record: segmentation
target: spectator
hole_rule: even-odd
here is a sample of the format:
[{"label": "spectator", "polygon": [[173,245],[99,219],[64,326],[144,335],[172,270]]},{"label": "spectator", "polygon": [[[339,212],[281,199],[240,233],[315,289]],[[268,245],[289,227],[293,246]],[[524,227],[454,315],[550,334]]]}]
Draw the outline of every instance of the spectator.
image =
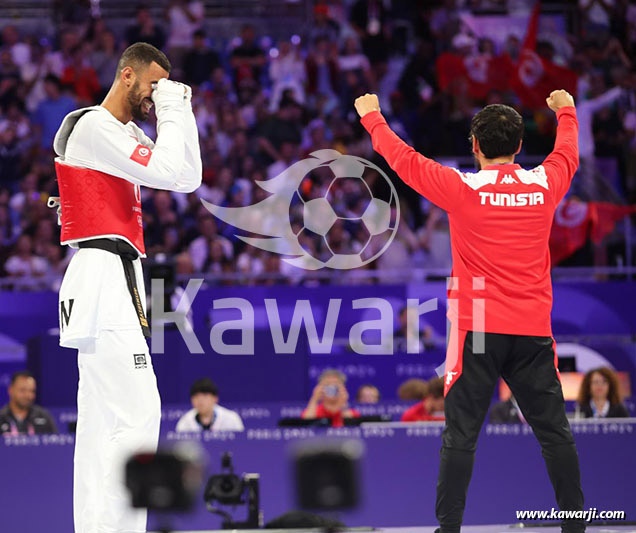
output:
[{"label": "spectator", "polygon": [[192,46],[193,36],[196,31],[201,29],[204,18],[205,10],[203,2],[198,0],[171,0],[167,15],[170,27],[167,45],[172,66],[178,69],[182,68],[183,59],[188,50]]},{"label": "spectator", "polygon": [[[0,204],[0,250],[12,246],[15,241],[17,232],[15,227],[11,219],[10,211],[7,205]],[[3,256],[1,260],[5,260]]]},{"label": "spectator", "polygon": [[176,432],[199,432],[207,430],[222,431],[244,431],[244,425],[238,413],[218,405],[219,396],[217,386],[208,378],[202,378],[195,381],[190,390],[190,397],[193,408],[182,416],[177,423]]},{"label": "spectator", "polygon": [[32,238],[26,234],[21,234],[16,243],[14,254],[10,256],[5,265],[6,272],[12,277],[40,277],[47,273],[48,266],[46,260],[33,254],[33,247]]},{"label": "spectator", "polygon": [[83,43],[76,46],[72,52],[72,62],[64,71],[60,81],[63,85],[71,87],[78,100],[78,104],[87,106],[94,105],[97,96],[100,92],[101,88],[96,72],[87,61],[86,57],[87,45]]},{"label": "spectator", "polygon": [[[404,352],[410,351],[407,349],[417,346],[417,353],[434,348],[434,331],[431,325],[427,323],[419,316],[416,311],[409,317],[408,307],[403,307],[399,313],[399,323],[394,336],[400,341],[397,343]],[[411,322],[409,325],[409,318],[411,318]]]},{"label": "spectator", "polygon": [[380,393],[377,387],[371,384],[365,384],[360,386],[356,394],[356,399],[357,403],[362,404],[375,404],[379,403],[380,399]]},{"label": "spectator", "polygon": [[116,71],[119,58],[119,51],[117,48],[115,35],[110,31],[106,31],[100,34],[97,48],[91,55],[90,63],[94,67],[101,90],[100,97],[105,95],[109,88],[112,82],[112,73]]},{"label": "spectator", "polygon": [[279,46],[278,55],[272,61],[269,70],[269,76],[273,84],[272,91],[272,95],[270,99],[270,111],[274,111],[277,109],[284,91],[289,91],[290,97],[300,104],[304,104],[305,100],[304,86],[306,79],[306,74],[304,61],[301,58],[298,48],[288,41],[282,41]]},{"label": "spectator", "polygon": [[240,45],[232,50],[230,61],[231,65],[234,70],[234,75],[235,85],[237,89],[244,83],[259,83],[262,69],[266,63],[266,58],[264,52],[255,42],[255,31],[252,25],[247,24],[243,26],[241,32]]},{"label": "spectator", "polygon": [[397,391],[398,398],[403,401],[421,400],[428,395],[428,382],[418,378],[411,378],[400,385]]},{"label": "spectator", "polygon": [[386,63],[388,59],[390,44],[389,40],[390,32],[390,27],[388,21],[388,14],[385,6],[383,0],[358,0],[352,5],[350,19],[353,27],[358,35],[363,49],[371,64],[376,70],[376,78],[381,79],[386,71]]},{"label": "spectator", "polygon": [[64,117],[77,107],[75,101],[69,96],[62,94],[60,81],[55,75],[47,75],[44,81],[44,89],[47,97],[39,104],[34,114],[33,121],[38,130],[41,148],[45,150],[52,150],[52,146],[55,135]]},{"label": "spectator", "polygon": [[14,61],[9,49],[0,49],[0,106],[4,107],[18,99],[18,89],[21,78],[20,77],[20,70]]},{"label": "spectator", "polygon": [[12,25],[6,25],[2,31],[2,46],[9,50],[11,54],[14,63],[20,67],[29,62],[30,60],[30,48],[28,44],[20,40],[20,36],[16,27]]},{"label": "spectator", "polygon": [[489,422],[493,424],[516,424],[525,423],[525,420],[517,402],[512,395],[508,400],[497,403],[490,409]]},{"label": "spectator", "polygon": [[193,45],[190,51],[185,55],[184,62],[184,78],[186,82],[191,85],[199,85],[208,79],[214,70],[220,67],[220,61],[218,53],[210,48],[207,44],[204,30],[201,29],[194,32],[193,39]]},{"label": "spectator", "polygon": [[260,157],[263,164],[268,165],[283,159],[281,152],[282,145],[286,142],[299,146],[302,140],[302,129],[299,118],[299,108],[293,100],[288,100],[281,103],[277,113],[261,123],[258,135],[258,144],[260,151]]},{"label": "spectator", "polygon": [[326,114],[337,105],[336,95],[338,83],[338,61],[337,46],[331,46],[329,41],[323,37],[317,37],[314,44],[308,52],[305,63],[305,68],[307,76],[307,82],[306,86],[309,99],[316,108],[320,106],[319,100],[323,99],[327,103],[324,109]]},{"label": "spectator", "polygon": [[629,417],[629,413],[620,398],[619,387],[618,380],[614,372],[610,369],[606,367],[599,367],[586,373],[581,384],[577,401],[577,411],[584,418],[618,418]]},{"label": "spectator", "polygon": [[21,79],[24,84],[25,106],[30,113],[34,112],[38,105],[46,96],[44,89],[44,79],[46,75],[53,73],[52,67],[46,60],[44,43],[49,43],[44,38],[37,42],[31,43],[30,60],[21,66],[20,71]]},{"label": "spectator", "polygon": [[23,154],[23,148],[19,142],[14,125],[10,124],[0,124],[0,174],[3,184],[11,186],[17,182],[20,176],[20,166]]},{"label": "spectator", "polygon": [[161,50],[163,49],[166,43],[166,38],[164,30],[158,25],[155,22],[148,6],[144,4],[140,4],[137,9],[136,19],[137,23],[128,27],[125,34],[126,46],[139,42],[145,42],[152,45]]},{"label": "spectator", "polygon": [[224,258],[231,259],[233,256],[233,247],[229,240],[218,234],[216,220],[211,214],[207,213],[198,217],[198,231],[200,236],[193,240],[189,247],[189,252],[193,265],[197,272],[203,271],[204,265],[209,261],[209,257],[213,242],[220,243]]},{"label": "spectator", "polygon": [[405,411],[400,419],[404,422],[431,421],[444,421],[444,382],[443,378],[433,378],[427,384],[427,392],[423,400]]},{"label": "spectator", "polygon": [[329,419],[333,427],[343,427],[345,418],[355,418],[361,416],[357,410],[348,407],[348,400],[349,396],[345,385],[346,381],[346,376],[340,371],[333,369],[327,369],[322,372],[318,379],[318,383],[314,389],[310,400],[305,410],[302,412],[301,417],[305,419],[314,419],[325,418]]},{"label": "spectator", "polygon": [[335,20],[329,17],[329,8],[326,4],[318,3],[314,7],[314,20],[309,29],[308,37],[310,42],[314,42],[318,39],[323,39],[329,42],[337,42],[340,35],[340,26]]},{"label": "spectator", "polygon": [[28,435],[57,433],[57,428],[53,418],[47,410],[35,404],[36,392],[36,382],[32,374],[27,371],[19,371],[12,375],[8,391],[9,403],[0,410],[0,435]]}]

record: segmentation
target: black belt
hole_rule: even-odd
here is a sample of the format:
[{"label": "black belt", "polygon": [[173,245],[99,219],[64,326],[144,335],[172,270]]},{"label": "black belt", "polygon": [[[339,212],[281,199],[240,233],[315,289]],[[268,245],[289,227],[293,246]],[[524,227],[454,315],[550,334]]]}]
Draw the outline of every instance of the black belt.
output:
[{"label": "black belt", "polygon": [[78,248],[91,248],[104,250],[119,256],[121,258],[126,279],[128,289],[142,329],[143,334],[146,338],[151,336],[149,325],[145,315],[138,291],[133,261],[139,257],[138,251],[125,241],[100,238],[86,241],[82,241],[78,243]]}]

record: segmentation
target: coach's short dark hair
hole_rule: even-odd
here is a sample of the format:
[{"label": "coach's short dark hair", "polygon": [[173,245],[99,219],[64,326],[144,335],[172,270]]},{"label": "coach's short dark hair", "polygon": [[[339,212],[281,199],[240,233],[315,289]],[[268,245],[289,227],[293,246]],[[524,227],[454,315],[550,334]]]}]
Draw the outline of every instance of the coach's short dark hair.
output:
[{"label": "coach's short dark hair", "polygon": [[473,117],[471,123],[470,138],[476,138],[479,144],[480,149],[486,158],[493,159],[498,157],[511,155],[516,153],[524,132],[524,126],[522,117],[517,111],[508,106],[500,104],[493,104],[485,107]]},{"label": "coach's short dark hair", "polygon": [[18,371],[13,373],[10,380],[10,385],[12,385],[20,378],[34,378],[33,374],[30,372],[26,370],[21,370],[23,371]]},{"label": "coach's short dark hair", "polygon": [[142,70],[148,66],[154,61],[161,67],[169,73],[171,69],[171,63],[163,52],[152,45],[144,42],[137,42],[128,47],[122,54],[117,65],[116,77],[118,77],[123,69],[128,66],[132,67],[136,71]]},{"label": "coach's short dark hair", "polygon": [[194,382],[190,389],[190,397],[200,393],[207,394],[211,394],[218,397],[218,389],[216,385],[208,378],[201,378]]}]

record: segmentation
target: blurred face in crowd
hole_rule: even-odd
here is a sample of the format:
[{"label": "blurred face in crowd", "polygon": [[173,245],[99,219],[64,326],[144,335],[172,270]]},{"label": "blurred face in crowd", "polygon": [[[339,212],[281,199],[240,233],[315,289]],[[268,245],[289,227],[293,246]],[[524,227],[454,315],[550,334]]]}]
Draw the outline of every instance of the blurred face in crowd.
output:
[{"label": "blurred face in crowd", "polygon": [[140,121],[144,121],[148,118],[149,112],[153,104],[151,99],[152,89],[152,84],[163,78],[168,78],[169,73],[153,61],[148,65],[138,68],[136,72],[131,66],[125,67],[121,73],[121,80],[128,85],[128,89],[126,96],[126,101],[133,119]]},{"label": "blurred face in crowd", "polygon": [[195,408],[198,414],[204,417],[208,417],[212,415],[215,406],[218,402],[218,397],[210,393],[196,393],[191,397],[191,401],[193,408]]},{"label": "blurred face in crowd", "polygon": [[16,246],[18,255],[25,256],[30,254],[32,250],[32,242],[30,236],[22,234],[18,240]]},{"label": "blurred face in crowd", "polygon": [[330,411],[338,411],[342,409],[346,406],[348,399],[348,393],[341,379],[335,375],[327,375],[322,379],[320,383],[322,391],[322,402],[325,408]]},{"label": "blurred face in crowd", "polygon": [[5,69],[9,70],[13,65],[13,61],[12,56],[10,50],[7,48],[1,52],[0,55],[0,65]]},{"label": "blurred face in crowd", "polygon": [[50,81],[46,81],[44,84],[44,88],[46,95],[48,99],[57,99],[60,93],[59,86],[55,83]]},{"label": "blurred face in crowd", "polygon": [[36,383],[33,377],[29,377],[19,376],[9,388],[8,391],[10,402],[16,408],[23,410],[28,410],[33,404],[35,400],[36,390]]},{"label": "blurred face in crowd", "polygon": [[156,191],[154,195],[154,205],[157,212],[161,214],[171,210],[172,202],[172,198],[168,191]]},{"label": "blurred face in crowd", "polygon": [[366,386],[360,389],[358,399],[359,403],[368,404],[374,404],[378,403],[379,399],[379,392],[377,387]]},{"label": "blurred face in crowd", "polygon": [[148,9],[140,9],[137,13],[137,19],[138,23],[140,26],[144,26],[152,21],[151,16],[151,15]]},{"label": "blurred face in crowd", "polygon": [[204,237],[208,238],[212,238],[217,235],[217,228],[216,223],[213,217],[209,215],[206,215],[201,218],[199,222],[199,230]]},{"label": "blurred face in crowd", "polygon": [[444,397],[436,398],[431,396],[427,398],[429,400],[428,404],[430,413],[444,413]]},{"label": "blurred face in crowd", "polygon": [[590,392],[593,399],[598,400],[603,400],[607,398],[609,394],[609,383],[603,375],[599,373],[594,373],[591,378],[590,383]]},{"label": "blurred face in crowd", "polygon": [[246,45],[247,44],[251,44],[253,43],[255,39],[255,35],[254,28],[251,26],[246,26],[242,29],[241,34],[241,36],[242,44]]},{"label": "blurred face in crowd", "polygon": [[11,46],[17,43],[19,38],[18,32],[14,26],[6,26],[2,32],[2,39],[5,45]]}]

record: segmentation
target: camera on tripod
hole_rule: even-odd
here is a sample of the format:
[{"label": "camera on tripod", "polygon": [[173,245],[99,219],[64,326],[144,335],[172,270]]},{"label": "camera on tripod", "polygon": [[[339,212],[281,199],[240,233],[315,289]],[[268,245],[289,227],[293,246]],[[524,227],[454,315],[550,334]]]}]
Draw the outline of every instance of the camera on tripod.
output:
[{"label": "camera on tripod", "polygon": [[[224,518],[222,525],[223,529],[238,529],[257,528],[263,526],[262,513],[259,508],[260,497],[259,488],[260,475],[255,473],[245,474],[239,476],[235,474],[232,462],[232,455],[229,451],[222,454],[221,467],[224,473],[212,475],[207,482],[204,493],[204,498],[208,511]],[[245,521],[234,521],[230,513],[215,506],[215,503],[231,506],[247,505],[247,517]]]}]

